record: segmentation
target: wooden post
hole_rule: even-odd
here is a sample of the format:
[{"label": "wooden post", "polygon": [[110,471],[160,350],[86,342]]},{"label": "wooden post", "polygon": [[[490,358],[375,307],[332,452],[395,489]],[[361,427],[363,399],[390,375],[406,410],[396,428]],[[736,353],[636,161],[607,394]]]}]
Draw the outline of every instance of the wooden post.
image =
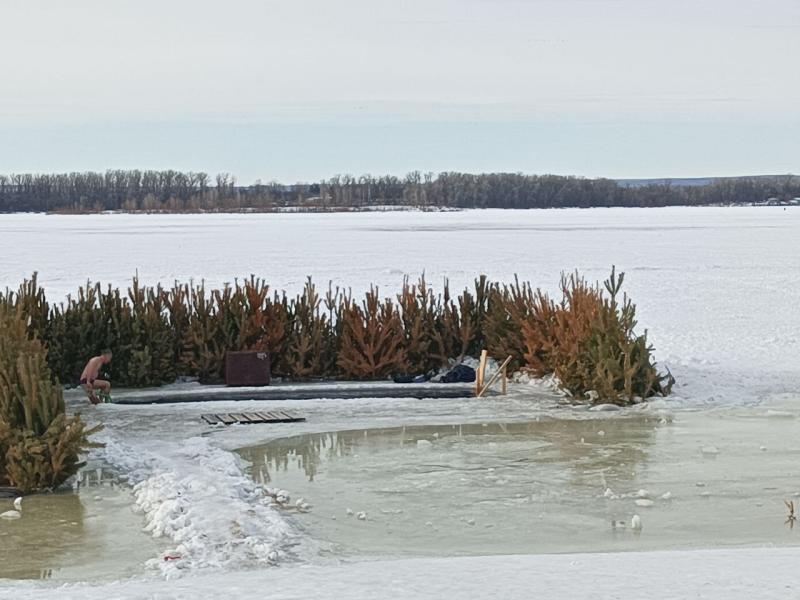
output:
[{"label": "wooden post", "polygon": [[484,349],[481,352],[479,363],[478,370],[476,374],[476,396],[480,396],[484,381],[485,372],[486,364],[488,356],[488,351]]},{"label": "wooden post", "polygon": [[502,371],[501,382],[501,393],[504,395],[508,394],[507,393],[507,366],[503,367]]},{"label": "wooden post", "polygon": [[498,370],[490,379],[478,392],[477,396],[481,397],[489,388],[501,375],[505,370],[512,359],[512,356],[508,356],[502,364]]}]

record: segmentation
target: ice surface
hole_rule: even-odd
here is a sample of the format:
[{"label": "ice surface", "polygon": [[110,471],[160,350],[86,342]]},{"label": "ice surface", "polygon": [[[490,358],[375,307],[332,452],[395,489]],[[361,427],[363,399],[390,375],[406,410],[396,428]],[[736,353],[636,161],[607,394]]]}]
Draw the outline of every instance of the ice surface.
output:
[{"label": "ice surface", "polygon": [[[647,410],[634,409],[582,419],[543,415],[538,420],[487,424],[419,425],[300,435],[242,449],[257,482],[289,487],[312,501],[318,510],[297,518],[315,538],[328,540],[350,557],[635,550],[726,545],[796,543],[784,523],[782,499],[790,497],[798,485],[783,476],[800,458],[793,440],[796,425],[791,422],[773,423],[760,408],[717,411],[681,411],[667,424]],[[638,507],[646,509],[648,528],[646,535],[635,537],[615,534],[608,522],[629,522]],[[372,515],[368,528],[330,520],[326,515],[343,513],[349,504]],[[780,444],[779,456],[766,460],[753,442],[768,433]],[[726,448],[719,456],[698,459],[697,446],[710,438]],[[711,504],[694,483],[701,473],[715,499]]]},{"label": "ice surface", "polygon": [[640,327],[649,329],[659,357],[675,368],[694,367],[712,371],[735,367],[756,378],[764,371],[796,370],[796,358],[800,353],[800,313],[794,309],[800,274],[800,210],[760,207],[741,208],[589,209],[522,211],[484,210],[449,213],[385,213],[206,215],[3,215],[0,220],[0,286],[17,286],[22,278],[37,270],[51,297],[58,299],[89,280],[126,286],[137,271],[145,283],[204,280],[212,287],[254,273],[265,278],[275,289],[299,290],[309,274],[323,287],[329,281],[359,292],[376,283],[387,294],[396,293],[406,273],[414,279],[425,272],[428,282],[438,287],[446,276],[456,290],[470,283],[480,272],[502,281],[511,281],[514,274],[552,291],[558,289],[560,272],[578,269],[591,280],[604,280],[613,264],[627,273],[626,290],[639,305]]},{"label": "ice surface", "polygon": [[[247,600],[264,596],[272,600],[360,600],[378,598],[385,600],[439,600],[446,598],[477,600],[492,598],[524,600],[534,597],[552,600],[594,600],[601,598],[668,600],[699,598],[706,600],[785,600],[792,597],[797,587],[797,572],[792,567],[797,558],[796,549],[745,549],[636,553],[612,553],[471,557],[374,561],[227,573],[222,579],[218,574],[205,575],[168,582],[133,580],[104,585],[78,585],[61,587],[54,592],[37,584],[16,585],[14,589],[0,588],[0,598],[31,600],[49,597],[80,600],[139,600],[145,598],[200,600]],[[645,521],[642,534],[649,528]]]},{"label": "ice surface", "polygon": [[[800,311],[795,310],[800,273],[800,211],[765,208],[637,209],[314,215],[110,215],[76,216],[10,215],[0,216],[0,286],[15,287],[34,270],[55,300],[89,280],[125,286],[136,271],[145,283],[204,278],[211,287],[255,272],[276,288],[296,292],[309,274],[322,286],[329,280],[359,292],[376,283],[386,295],[396,293],[406,273],[414,279],[423,272],[436,290],[445,276],[457,291],[480,272],[506,282],[515,275],[555,292],[561,271],[579,270],[591,280],[605,279],[612,263],[627,273],[625,288],[639,306],[639,329],[649,329],[658,360],[679,378],[674,396],[638,408],[609,411],[562,407],[547,382],[519,380],[507,398],[474,400],[364,400],[215,404],[218,411],[268,408],[301,410],[309,421],[292,425],[210,428],[198,418],[209,406],[101,406],[89,411],[78,396],[69,395],[70,408],[81,407],[89,421],[104,421],[106,448],[92,452],[92,463],[104,463],[129,479],[141,527],[147,529],[150,567],[134,579],[107,586],[90,574],[92,585],[58,589],[58,597],[98,598],[151,596],[165,592],[164,577],[184,576],[168,584],[172,597],[218,597],[221,580],[228,598],[252,597],[254,591],[268,589],[273,598],[382,597],[529,597],[533,591],[552,598],[627,597],[694,597],[700,589],[709,598],[783,598],[795,580],[796,549],[712,550],[701,552],[423,559],[320,565],[314,518],[369,531],[388,520],[404,518],[407,506],[357,504],[357,494],[335,513],[304,489],[286,489],[314,506],[308,513],[285,515],[230,451],[302,434],[429,425],[518,423],[549,419],[604,420],[593,433],[584,431],[572,441],[577,462],[567,470],[580,480],[588,477],[585,496],[595,506],[611,505],[600,535],[612,535],[611,520],[622,521],[633,549],[651,548],[669,530],[680,538],[707,528],[741,533],[731,544],[797,543],[783,524],[783,499],[799,492],[793,474],[800,384]],[[591,468],[580,474],[580,458],[614,448],[615,428],[606,421],[631,418],[640,410],[652,415],[654,443],[641,446],[642,457],[625,482]],[[631,532],[637,489],[646,485],[655,500],[637,537]],[[27,598],[53,594],[47,583],[0,585],[0,597]],[[479,510],[460,521],[462,531],[489,532]],[[433,437],[413,451],[433,457],[441,440]],[[505,493],[504,473],[495,469],[494,494]],[[679,519],[684,509],[709,519],[698,523]],[[681,576],[660,587],[666,565]],[[437,520],[421,516],[420,524],[432,532]],[[25,524],[23,519],[0,522],[0,529]],[[718,540],[710,534],[696,543],[713,546]],[[135,573],[144,565],[131,555]]]}]

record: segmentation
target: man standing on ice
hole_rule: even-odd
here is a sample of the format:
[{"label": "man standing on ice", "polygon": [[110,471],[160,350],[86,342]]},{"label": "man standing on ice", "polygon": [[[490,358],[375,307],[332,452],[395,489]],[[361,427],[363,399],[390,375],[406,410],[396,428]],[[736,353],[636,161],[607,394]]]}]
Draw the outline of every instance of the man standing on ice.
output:
[{"label": "man standing on ice", "polygon": [[98,378],[102,366],[108,364],[111,360],[113,355],[110,349],[105,349],[101,354],[90,359],[87,363],[81,375],[80,384],[86,391],[89,401],[93,404],[98,404],[102,402],[95,393],[97,389],[104,395],[110,394],[111,384],[107,381]]}]

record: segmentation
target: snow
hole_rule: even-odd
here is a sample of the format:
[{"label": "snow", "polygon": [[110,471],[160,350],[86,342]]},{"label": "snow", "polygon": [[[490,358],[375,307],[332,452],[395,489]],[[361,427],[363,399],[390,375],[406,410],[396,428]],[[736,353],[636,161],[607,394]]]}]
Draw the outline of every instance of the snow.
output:
[{"label": "snow", "polygon": [[[100,437],[107,447],[92,452],[91,461],[107,465],[126,477],[145,532],[165,542],[166,552],[151,559],[138,576],[125,581],[61,585],[55,582],[2,582],[0,597],[144,598],[252,597],[257,590],[269,590],[270,598],[527,598],[537,594],[551,598],[786,598],[796,584],[797,548],[760,548],[618,553],[421,558],[397,560],[320,561],[318,542],[306,535],[290,504],[292,490],[269,490],[252,480],[232,449],[298,433],[417,424],[511,422],[550,417],[573,419],[616,419],[644,409],[669,424],[675,415],[724,409],[746,411],[738,418],[766,420],[784,429],[796,422],[800,369],[800,312],[795,309],[800,277],[800,211],[765,208],[673,208],[528,211],[467,211],[452,213],[359,213],[312,215],[103,215],[81,216],[5,215],[0,220],[0,287],[15,287],[36,269],[52,300],[62,298],[89,279],[126,287],[136,271],[145,283],[203,280],[211,287],[256,273],[276,288],[295,293],[310,274],[321,287],[330,282],[361,292],[373,284],[392,295],[408,274],[413,280],[423,273],[437,291],[444,276],[456,292],[482,272],[499,281],[511,281],[514,275],[556,292],[561,272],[577,269],[591,280],[604,280],[613,264],[626,273],[625,289],[639,306],[639,329],[647,328],[659,361],[679,379],[673,397],[626,410],[604,404],[593,409],[561,407],[552,382],[518,378],[510,396],[502,400],[342,400],[286,401],[275,405],[304,412],[309,423],[270,427],[232,427],[209,431],[197,417],[209,407],[190,403],[174,406],[101,406],[88,412],[77,395],[69,395],[69,406],[107,425]],[[725,464],[734,442],[695,440],[695,461],[683,479],[646,494],[598,486],[595,501],[646,506],[646,521],[627,512],[624,534],[647,536],[657,525],[659,507],[681,502],[687,491],[720,499],[717,482],[703,468],[704,461]],[[382,515],[354,504],[341,520],[367,527]],[[751,442],[756,455],[781,458],[781,441],[765,437]],[[220,402],[213,407],[220,412],[264,404]],[[432,452],[431,441],[418,444],[418,452]]]},{"label": "snow", "polygon": [[[535,597],[571,600],[605,598],[663,600],[702,598],[706,600],[782,600],[792,597],[797,587],[797,572],[792,567],[798,557],[795,549],[762,548],[729,550],[653,552],[633,555],[629,553],[472,557],[355,562],[338,565],[295,567],[227,573],[224,578],[211,574],[168,582],[131,580],[95,586],[73,585],[59,587],[52,596],[65,599],[88,600],[159,598],[164,599],[247,599],[263,595],[273,600],[311,600],[318,599],[361,600],[365,598],[433,600],[448,598],[475,600],[485,598],[524,599]],[[35,583],[23,583],[10,590],[0,588],[0,598],[19,600],[37,599],[51,593],[51,588]]]},{"label": "snow", "polygon": [[89,280],[126,287],[136,272],[145,283],[202,280],[212,287],[254,273],[265,278],[274,289],[299,290],[309,274],[323,288],[329,282],[361,292],[374,283],[386,294],[395,294],[406,274],[415,279],[424,273],[429,283],[438,288],[445,276],[458,291],[482,272],[499,281],[512,281],[514,274],[552,291],[557,290],[561,272],[578,270],[593,281],[607,278],[612,264],[627,274],[625,289],[639,305],[640,327],[649,329],[659,358],[676,367],[716,371],[735,367],[774,372],[796,370],[795,358],[800,352],[800,316],[793,308],[800,276],[800,211],[777,207],[709,208],[677,208],[654,209],[484,210],[449,213],[384,213],[205,215],[4,215],[0,221],[0,286],[15,287],[36,269],[51,297],[58,300]]},{"label": "snow", "polygon": [[298,533],[270,502],[265,490],[244,475],[235,454],[211,446],[208,439],[196,437],[187,439],[178,444],[151,442],[146,450],[139,444],[134,448],[111,437],[101,438],[106,445],[102,452],[103,461],[127,475],[129,483],[133,485],[134,511],[142,514],[145,522],[144,530],[156,538],[166,537],[175,545],[164,554],[172,559],[154,558],[147,566],[158,570],[169,579],[186,570],[269,565],[286,555],[297,542]]}]

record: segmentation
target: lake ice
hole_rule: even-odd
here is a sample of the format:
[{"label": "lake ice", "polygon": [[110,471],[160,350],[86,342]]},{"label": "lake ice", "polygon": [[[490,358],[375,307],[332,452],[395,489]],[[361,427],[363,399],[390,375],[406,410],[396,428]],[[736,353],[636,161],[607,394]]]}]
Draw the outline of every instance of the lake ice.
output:
[{"label": "lake ice", "polygon": [[[376,283],[386,295],[395,293],[406,274],[414,278],[423,272],[435,289],[446,275],[457,290],[482,272],[499,281],[510,281],[514,274],[548,290],[556,291],[561,271],[578,269],[591,280],[603,280],[613,264],[626,273],[626,289],[639,307],[640,327],[649,329],[658,360],[679,379],[673,397],[609,416],[562,408],[536,386],[513,386],[509,398],[468,401],[312,401],[276,403],[307,414],[307,424],[209,430],[198,418],[208,407],[188,404],[177,408],[104,406],[90,412],[79,396],[69,394],[69,406],[105,423],[106,449],[93,452],[89,467],[105,466],[126,477],[137,492],[127,491],[142,525],[163,534],[146,548],[183,549],[186,561],[165,561],[157,550],[146,566],[136,557],[134,579],[111,588],[74,566],[51,564],[53,580],[88,579],[91,584],[59,591],[81,597],[152,595],[163,577],[181,577],[180,589],[186,596],[207,593],[206,572],[224,568],[234,598],[269,582],[276,597],[322,597],[316,577],[356,599],[371,580],[357,563],[336,567],[336,547],[346,546],[343,556],[381,558],[369,573],[418,572],[434,598],[440,584],[433,571],[451,569],[466,586],[461,594],[481,596],[504,587],[502,563],[534,574],[548,568],[564,575],[549,582],[550,597],[591,597],[591,589],[575,590],[570,564],[582,564],[581,577],[599,582],[614,568],[622,579],[611,590],[626,590],[628,596],[667,597],[680,587],[653,589],[652,581],[662,575],[662,560],[681,565],[679,557],[645,549],[797,544],[793,530],[784,527],[782,502],[800,491],[795,463],[800,381],[800,311],[796,311],[800,276],[800,210],[773,208],[674,208],[432,213],[374,213],[310,215],[0,215],[0,285],[14,287],[34,270],[55,301],[88,280],[125,286],[135,271],[147,283],[205,279],[211,287],[254,272],[278,289],[298,290],[307,275],[360,291]],[[541,465],[548,484],[542,486],[543,515],[559,507],[558,493],[583,531],[564,546],[529,544],[519,531],[506,548],[493,537],[486,553],[627,549],[638,554],[569,555],[562,560],[537,553],[498,562],[447,558],[461,554],[480,554],[483,511],[454,510],[453,524],[468,536],[438,543],[421,563],[387,560],[391,555],[416,556],[411,542],[395,553],[374,534],[360,541],[351,537],[404,515],[399,499],[378,503],[367,486],[358,491],[359,468],[379,473],[382,464],[402,465],[404,454],[440,453],[448,466],[470,457],[473,468],[493,468],[491,447],[424,439],[431,444],[377,453],[365,463],[354,462],[339,483],[343,498],[315,499],[308,485],[271,475],[273,481],[314,505],[309,515],[287,515],[270,509],[258,498],[258,462],[238,464],[232,451],[284,443],[283,437],[333,435],[337,432],[533,422],[537,419],[569,420],[562,446],[575,452],[562,466],[579,487],[558,486],[558,465]],[[688,560],[698,578],[727,574],[719,598],[780,595],[786,580],[770,566],[777,560],[797,559],[797,550],[750,549],[738,554],[709,549],[701,564]],[[618,451],[637,454],[635,473],[618,483],[598,465]],[[636,511],[645,524],[639,537],[612,531],[610,519],[628,521]],[[19,598],[43,594],[49,584],[15,582],[3,587]],[[535,434],[530,447],[493,439],[502,459],[548,440]],[[653,496],[653,506],[637,505],[634,497],[609,500],[603,493],[630,494],[645,486]],[[511,502],[531,482],[499,474]],[[445,502],[432,495],[411,529],[436,521],[428,512]],[[618,435],[626,419],[639,423],[645,413],[647,428]],[[368,512],[364,521],[350,520],[339,505]],[[291,575],[292,569],[314,563],[315,576]],[[547,527],[571,526],[557,509]],[[768,583],[752,588],[753,576],[770,571]],[[481,500],[479,490],[462,490],[463,501]],[[470,578],[489,564],[482,584]],[[219,411],[254,405],[221,403]],[[281,568],[268,568],[277,551]],[[364,526],[339,535],[334,528]],[[497,520],[499,507],[486,510]],[[180,501],[168,494],[180,489]],[[94,502],[82,492],[80,502]]]}]

